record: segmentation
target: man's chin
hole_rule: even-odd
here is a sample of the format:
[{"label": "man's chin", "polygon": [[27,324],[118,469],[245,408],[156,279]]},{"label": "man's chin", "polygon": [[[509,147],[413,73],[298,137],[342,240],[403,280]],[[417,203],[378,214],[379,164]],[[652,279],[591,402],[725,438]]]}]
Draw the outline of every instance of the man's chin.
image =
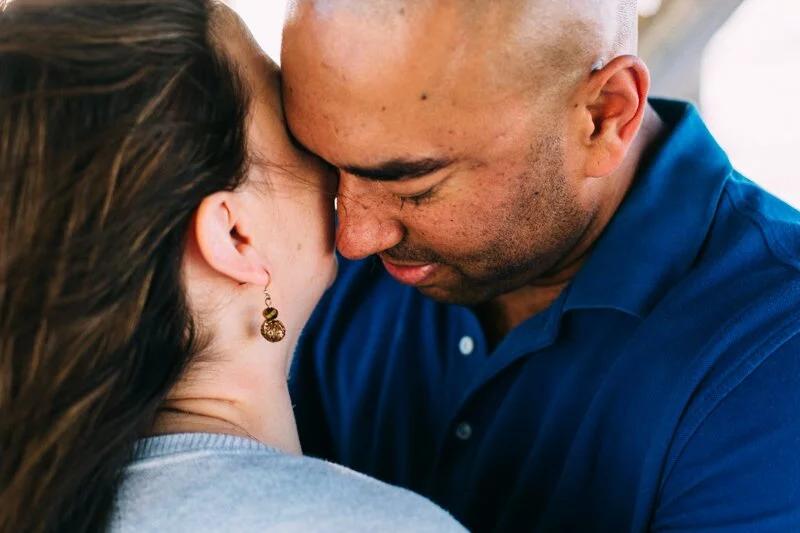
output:
[{"label": "man's chin", "polygon": [[468,306],[474,306],[483,303],[485,300],[460,288],[458,289],[436,285],[429,286],[416,287],[423,295],[440,303],[453,305]]}]

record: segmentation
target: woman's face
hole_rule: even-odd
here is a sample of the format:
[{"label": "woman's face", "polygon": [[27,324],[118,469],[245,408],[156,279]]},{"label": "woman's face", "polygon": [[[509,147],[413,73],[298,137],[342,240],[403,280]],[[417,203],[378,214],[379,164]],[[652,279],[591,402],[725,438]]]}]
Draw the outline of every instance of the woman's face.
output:
[{"label": "woman's face", "polygon": [[301,151],[290,141],[284,121],[281,101],[279,69],[260,49],[241,27],[224,44],[247,84],[251,99],[248,122],[248,149],[252,162],[241,193],[246,196],[259,226],[259,241],[263,242],[271,279],[269,290],[274,304],[284,317],[304,323],[323,293],[331,285],[336,273],[336,261],[334,243],[334,200],[336,188],[335,174],[312,155]]}]

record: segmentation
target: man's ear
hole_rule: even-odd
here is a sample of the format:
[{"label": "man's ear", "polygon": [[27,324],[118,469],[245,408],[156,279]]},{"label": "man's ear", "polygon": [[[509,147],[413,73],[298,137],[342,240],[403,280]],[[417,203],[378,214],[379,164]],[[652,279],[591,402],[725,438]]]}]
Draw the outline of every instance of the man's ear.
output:
[{"label": "man's ear", "polygon": [[269,285],[269,274],[263,258],[253,245],[253,237],[243,205],[237,198],[236,193],[230,192],[219,192],[205,198],[201,203],[195,216],[192,228],[200,255],[211,269],[239,283],[251,283],[265,286]]},{"label": "man's ear", "polygon": [[590,151],[586,161],[585,176],[602,177],[614,172],[622,163],[642,123],[647,105],[647,98],[650,86],[650,77],[648,69],[640,58],[631,55],[618,57],[608,64],[592,73],[584,97],[584,104],[588,114],[584,142]]}]

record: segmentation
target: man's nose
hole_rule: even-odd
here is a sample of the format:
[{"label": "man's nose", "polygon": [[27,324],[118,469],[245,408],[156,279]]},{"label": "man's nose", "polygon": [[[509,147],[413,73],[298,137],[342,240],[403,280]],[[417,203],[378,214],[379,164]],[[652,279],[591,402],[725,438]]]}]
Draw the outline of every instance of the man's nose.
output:
[{"label": "man's nose", "polygon": [[401,224],[393,217],[391,212],[394,207],[390,197],[378,184],[368,182],[362,183],[363,179],[343,174],[340,178],[338,202],[338,216],[337,245],[341,254],[348,259],[357,260],[376,254],[395,246],[403,239],[403,230]]}]

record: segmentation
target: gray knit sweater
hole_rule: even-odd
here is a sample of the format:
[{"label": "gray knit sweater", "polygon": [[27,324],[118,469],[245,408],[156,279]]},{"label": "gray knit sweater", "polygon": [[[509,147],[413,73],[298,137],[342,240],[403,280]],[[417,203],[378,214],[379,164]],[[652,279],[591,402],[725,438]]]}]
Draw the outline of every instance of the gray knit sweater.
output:
[{"label": "gray knit sweater", "polygon": [[251,440],[237,437],[199,433],[162,436],[145,439],[137,443],[133,459],[128,467],[118,496],[111,529],[111,533],[132,533],[279,532],[283,533],[334,532],[411,532],[464,533],[464,529],[446,513],[423,498],[405,490],[398,489],[338,466],[311,458],[288,455]]}]

